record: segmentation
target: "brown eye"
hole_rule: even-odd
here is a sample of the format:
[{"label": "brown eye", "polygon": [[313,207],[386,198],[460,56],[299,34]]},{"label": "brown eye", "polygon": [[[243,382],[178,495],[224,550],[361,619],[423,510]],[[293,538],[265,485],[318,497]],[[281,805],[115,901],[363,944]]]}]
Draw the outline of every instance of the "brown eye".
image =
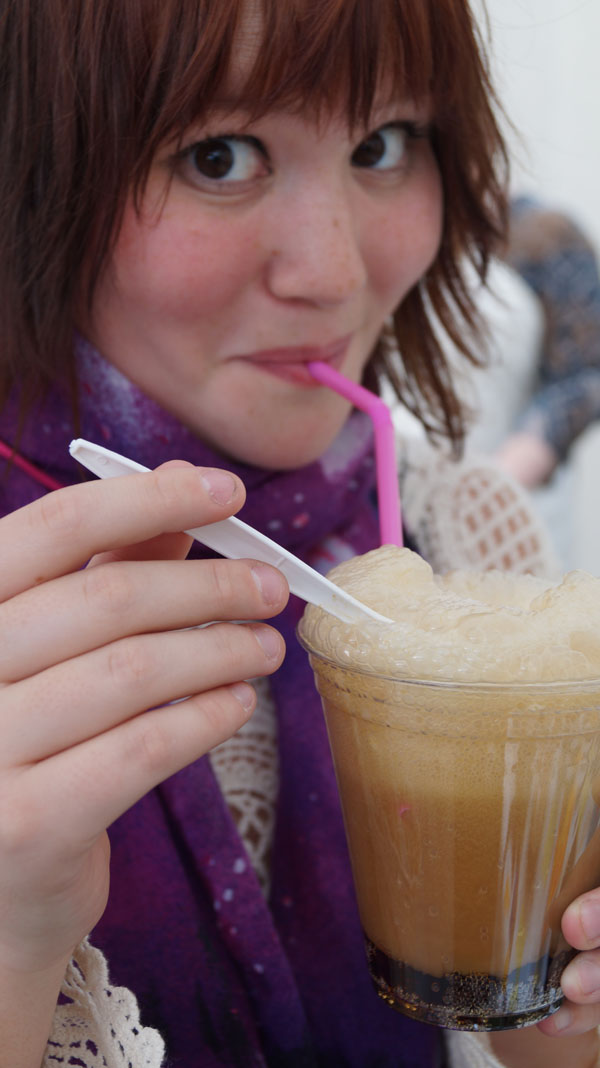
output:
[{"label": "brown eye", "polygon": [[204,176],[211,179],[221,179],[227,176],[234,166],[235,156],[232,147],[226,139],[211,139],[195,145],[192,154],[192,160],[196,169]]},{"label": "brown eye", "polygon": [[360,143],[352,154],[351,162],[356,167],[380,170],[391,170],[399,166],[403,161],[406,151],[406,145],[409,134],[406,128],[399,124],[393,124],[376,130]]},{"label": "brown eye", "polygon": [[197,179],[226,184],[247,182],[270,173],[266,153],[259,141],[253,137],[233,135],[207,138],[194,144],[183,154]]}]

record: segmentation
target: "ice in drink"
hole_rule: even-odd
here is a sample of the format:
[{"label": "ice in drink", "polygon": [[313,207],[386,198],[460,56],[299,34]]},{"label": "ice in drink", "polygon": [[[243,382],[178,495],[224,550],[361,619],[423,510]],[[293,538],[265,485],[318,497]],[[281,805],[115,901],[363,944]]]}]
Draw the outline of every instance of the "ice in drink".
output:
[{"label": "ice in drink", "polygon": [[560,932],[560,917],[566,904],[582,891],[600,884],[600,850],[597,796],[600,783],[600,579],[574,572],[555,586],[529,576],[456,573],[441,578],[410,551],[387,547],[339,566],[329,577],[397,622],[390,626],[349,627],[310,606],[300,626],[300,639],[309,652],[322,699],[335,763],[370,970],[379,994],[402,1012],[444,1026],[469,1029],[515,1027],[543,1018],[561,1004],[560,974],[571,953]]}]

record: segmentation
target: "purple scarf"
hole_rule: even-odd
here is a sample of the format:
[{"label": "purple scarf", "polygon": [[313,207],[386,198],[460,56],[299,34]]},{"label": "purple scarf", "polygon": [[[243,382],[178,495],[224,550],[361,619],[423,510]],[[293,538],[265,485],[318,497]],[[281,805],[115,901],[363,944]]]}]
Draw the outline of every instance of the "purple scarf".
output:
[{"label": "purple scarf", "polygon": [[[141,1004],[142,1023],[159,1028],[167,1044],[167,1064],[173,1068],[267,1067],[271,1068],[432,1068],[439,1063],[440,1033],[399,1016],[377,998],[368,977],[334,777],[322,713],[308,662],[293,633],[304,606],[294,598],[276,622],[287,643],[286,660],[271,682],[278,715],[280,782],[269,902],[265,899],[206,757],[198,761],[149,794],[111,827],[111,902],[91,938],[108,956],[112,983],[132,988]],[[82,341],[78,345],[82,435],[152,467],[172,457],[234,470],[245,483],[249,497],[239,516],[313,564],[326,566],[377,545],[378,530],[372,502],[374,475],[371,427],[366,417],[356,411],[322,460],[293,472],[265,471],[224,460],[141,392]],[[20,443],[20,453],[62,482],[76,482],[81,474],[67,452],[74,433],[67,400],[58,394],[48,398],[29,419]],[[0,483],[0,506],[5,513],[41,495],[41,487],[15,468]],[[0,438],[10,443],[15,431],[14,401],[0,415]]]}]

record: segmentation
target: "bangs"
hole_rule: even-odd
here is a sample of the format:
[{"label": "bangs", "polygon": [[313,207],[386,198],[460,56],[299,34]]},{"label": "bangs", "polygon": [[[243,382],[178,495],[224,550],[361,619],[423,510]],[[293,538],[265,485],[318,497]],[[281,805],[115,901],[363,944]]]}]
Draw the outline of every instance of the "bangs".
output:
[{"label": "bangs", "polygon": [[[433,66],[429,22],[425,14],[427,3],[423,3],[407,18],[397,0],[318,0],[292,0],[288,3],[277,0],[259,0],[251,17],[255,27],[256,56],[238,93],[237,105],[246,105],[254,116],[276,108],[298,108],[318,112],[340,107],[346,111],[351,125],[367,121],[372,110],[375,96],[384,80],[393,95],[405,95],[409,86],[411,94],[419,99],[430,91]],[[243,0],[233,0],[232,6],[239,12],[244,9]],[[242,39],[249,20],[246,14],[239,35]],[[270,42],[268,48],[259,47],[262,40]],[[234,47],[229,63],[236,60]]]},{"label": "bangs", "polygon": [[146,79],[143,95],[148,123],[145,134],[149,152],[154,152],[159,143],[179,135],[216,105],[232,111],[242,109],[253,120],[274,109],[319,113],[339,109],[346,112],[350,126],[368,123],[376,98],[382,90],[391,98],[420,100],[431,95],[437,81],[447,81],[442,59],[453,51],[442,46],[443,35],[448,33],[448,19],[444,17],[445,0],[328,0],[218,0],[217,4],[203,0],[162,0],[160,21],[146,44],[147,55],[152,57],[152,67]]}]

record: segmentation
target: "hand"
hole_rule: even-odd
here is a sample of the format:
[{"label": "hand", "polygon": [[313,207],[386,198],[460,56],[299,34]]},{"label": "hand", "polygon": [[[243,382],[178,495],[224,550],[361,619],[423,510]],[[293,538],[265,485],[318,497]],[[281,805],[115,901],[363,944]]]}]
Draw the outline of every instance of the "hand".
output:
[{"label": "hand", "polygon": [[538,1027],[546,1035],[572,1035],[581,1034],[600,1025],[600,888],[581,895],[566,910],[562,919],[562,931],[570,945],[581,951],[567,966],[561,978],[561,984],[566,1000],[556,1014],[542,1022]]},{"label": "hand", "polygon": [[558,463],[558,456],[550,445],[535,434],[528,432],[518,432],[509,436],[496,452],[494,456],[496,463],[519,483],[528,489],[532,489],[543,484],[551,475]]},{"label": "hand", "polygon": [[600,889],[580,895],[565,911],[562,918],[562,929],[565,937],[572,946],[582,951],[567,966],[561,978],[561,983],[566,999],[558,1011],[535,1026],[517,1030],[496,1032],[490,1035],[490,1041],[494,1054],[506,1068],[594,1068],[599,1062],[600,1044],[596,1029],[600,1024]]},{"label": "hand", "polygon": [[[84,484],[59,491],[0,520],[0,970],[41,973],[55,968],[100,918],[107,898],[109,849],[105,828],[151,788],[235,732],[250,715],[256,698],[244,679],[272,673],[283,659],[283,641],[276,631],[262,623],[235,624],[227,620],[259,620],[280,612],[287,598],[287,583],[276,569],[246,561],[185,561],[191,539],[177,532],[224,518],[241,508],[245,494],[239,479],[175,462],[150,473]],[[224,621],[202,629],[187,629],[214,620]]]}]

